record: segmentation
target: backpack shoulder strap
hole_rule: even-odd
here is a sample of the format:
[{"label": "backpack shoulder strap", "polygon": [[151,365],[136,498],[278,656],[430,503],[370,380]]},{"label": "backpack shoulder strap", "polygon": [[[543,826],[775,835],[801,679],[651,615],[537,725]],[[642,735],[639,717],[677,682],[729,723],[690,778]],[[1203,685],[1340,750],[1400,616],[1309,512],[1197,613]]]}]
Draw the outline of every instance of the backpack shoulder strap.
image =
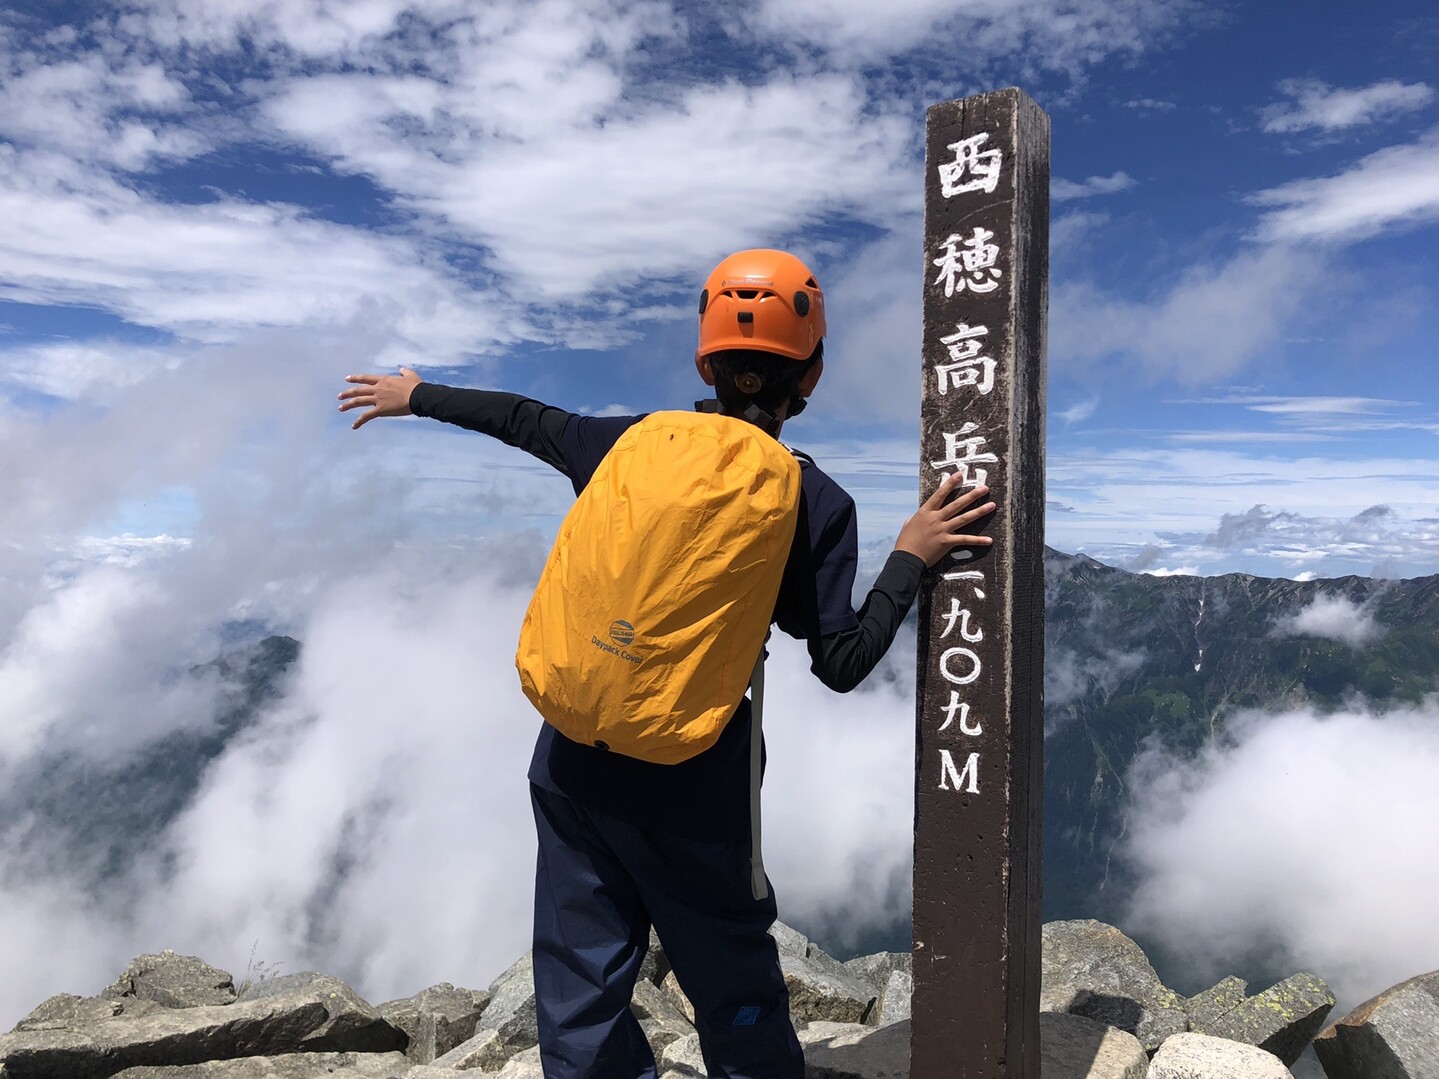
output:
[{"label": "backpack shoulder strap", "polygon": [[803,451],[797,449],[781,441],[781,445],[793,455],[800,464],[802,468],[815,466],[815,462],[812,457]]}]

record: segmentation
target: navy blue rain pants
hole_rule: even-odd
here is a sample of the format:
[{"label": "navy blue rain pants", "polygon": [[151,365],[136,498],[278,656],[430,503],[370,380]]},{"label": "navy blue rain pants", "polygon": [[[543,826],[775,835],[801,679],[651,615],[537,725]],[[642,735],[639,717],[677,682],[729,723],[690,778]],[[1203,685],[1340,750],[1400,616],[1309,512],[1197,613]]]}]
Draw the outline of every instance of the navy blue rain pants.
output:
[{"label": "navy blue rain pants", "polygon": [[756,901],[751,893],[749,841],[703,841],[639,827],[533,785],[531,794],[539,841],[533,951],[541,1058],[546,1079],[656,1079],[655,1059],[629,1005],[653,924],[683,990],[694,1005],[703,1055],[710,1079],[804,1079],[803,1055],[789,1018],[788,995],[780,970],[776,945],[767,932],[777,916],[773,894]]}]

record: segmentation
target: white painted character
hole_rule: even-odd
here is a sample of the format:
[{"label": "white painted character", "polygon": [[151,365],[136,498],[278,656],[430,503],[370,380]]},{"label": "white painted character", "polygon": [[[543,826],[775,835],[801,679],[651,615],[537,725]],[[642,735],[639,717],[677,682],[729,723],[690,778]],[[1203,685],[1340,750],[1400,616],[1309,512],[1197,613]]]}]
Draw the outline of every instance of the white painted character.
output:
[{"label": "white painted character", "polygon": [[946,199],[967,192],[980,190],[992,194],[997,188],[1004,154],[1000,148],[980,149],[989,139],[989,133],[980,133],[946,147],[955,153],[955,161],[938,166],[942,194]]},{"label": "white painted character", "polygon": [[964,424],[959,432],[945,432],[945,457],[931,462],[932,467],[943,470],[954,469],[960,474],[960,487],[975,487],[985,484],[987,479],[987,470],[971,466],[981,463],[998,464],[998,458],[994,453],[980,452],[979,448],[987,441],[984,437],[971,434],[977,429],[977,424],[969,422]]},{"label": "white painted character", "polygon": [[946,620],[944,628],[940,634],[941,638],[948,637],[958,623],[960,632],[960,636],[963,640],[973,643],[977,643],[983,640],[983,631],[978,628],[971,629],[969,624],[972,611],[962,607],[957,597],[951,597],[951,607],[945,616]]},{"label": "white painted character", "polygon": [[946,719],[939,729],[940,733],[947,730],[958,716],[960,724],[960,732],[968,736],[980,736],[983,732],[977,720],[972,726],[969,719],[970,705],[966,702],[961,702],[958,691],[951,690],[949,702],[944,708]]},{"label": "white painted character", "polygon": [[989,242],[995,236],[992,231],[977,226],[970,236],[962,239],[959,234],[952,234],[943,241],[944,250],[938,258],[932,260],[933,265],[940,268],[940,273],[934,280],[935,284],[943,283],[946,297],[967,290],[981,294],[991,292],[998,288],[1002,270],[996,265],[1000,254],[1000,247]]},{"label": "white painted character", "polygon": [[[962,685],[969,684],[977,680],[982,671],[982,662],[979,656],[971,649],[963,647],[954,647],[944,651],[940,657],[940,673],[945,680],[954,685]],[[962,673],[957,673],[953,668],[954,660],[959,657],[963,657],[963,664],[970,669]]]},{"label": "white painted character", "polygon": [[996,360],[981,354],[986,344],[983,339],[988,335],[988,327],[981,325],[971,326],[962,321],[957,324],[955,332],[940,339],[945,346],[951,363],[935,365],[939,394],[944,396],[949,388],[975,387],[981,395],[988,395],[993,389]]},{"label": "white painted character", "polygon": [[969,754],[962,772],[956,768],[953,757],[948,750],[941,749],[941,775],[939,789],[961,791],[968,780],[967,793],[978,794],[978,774],[979,752],[974,752]]}]

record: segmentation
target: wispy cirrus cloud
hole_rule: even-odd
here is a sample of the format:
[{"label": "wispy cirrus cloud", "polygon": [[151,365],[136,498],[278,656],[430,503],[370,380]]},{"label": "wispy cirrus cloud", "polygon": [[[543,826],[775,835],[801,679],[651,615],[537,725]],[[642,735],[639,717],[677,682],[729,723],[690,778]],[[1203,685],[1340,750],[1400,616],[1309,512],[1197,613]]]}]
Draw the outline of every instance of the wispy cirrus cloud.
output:
[{"label": "wispy cirrus cloud", "polygon": [[1348,169],[1329,177],[1297,180],[1259,192],[1249,198],[1253,204],[1269,208],[1260,219],[1257,230],[1260,239],[1273,242],[1351,242],[1369,238],[1387,230],[1427,223],[1439,217],[1439,128],[1432,128],[1413,143],[1388,147],[1365,156]]},{"label": "wispy cirrus cloud", "polygon": [[933,41],[959,42],[958,52],[977,78],[988,61],[1023,50],[1034,70],[1062,72],[1076,77],[1099,59],[1116,55],[1135,55],[1164,42],[1200,9],[1188,0],[1103,0],[1089,3],[1059,0],[903,0],[881,6],[858,0],[761,0],[748,21],[759,30],[827,49],[833,62],[861,64],[880,57],[898,55]]},{"label": "wispy cirrus cloud", "polygon": [[1270,104],[1261,111],[1262,129],[1270,133],[1290,133],[1309,130],[1331,132],[1360,127],[1424,108],[1435,100],[1435,90],[1426,83],[1405,83],[1391,78],[1358,88],[1335,88],[1316,78],[1282,80],[1276,88],[1290,100]]}]

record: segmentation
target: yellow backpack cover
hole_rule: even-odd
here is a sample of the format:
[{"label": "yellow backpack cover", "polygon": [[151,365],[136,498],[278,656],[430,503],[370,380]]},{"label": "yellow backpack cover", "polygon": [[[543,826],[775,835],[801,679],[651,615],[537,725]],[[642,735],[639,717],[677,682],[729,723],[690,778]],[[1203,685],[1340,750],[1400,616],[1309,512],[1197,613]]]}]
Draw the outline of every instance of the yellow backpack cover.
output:
[{"label": "yellow backpack cover", "polygon": [[522,625],[516,660],[523,691],[545,719],[571,740],[657,763],[679,763],[712,746],[743,697],[766,637],[796,527],[801,481],[799,462],[778,441],[749,423],[723,415],[658,411],[628,429],[605,456],[562,524]]}]

